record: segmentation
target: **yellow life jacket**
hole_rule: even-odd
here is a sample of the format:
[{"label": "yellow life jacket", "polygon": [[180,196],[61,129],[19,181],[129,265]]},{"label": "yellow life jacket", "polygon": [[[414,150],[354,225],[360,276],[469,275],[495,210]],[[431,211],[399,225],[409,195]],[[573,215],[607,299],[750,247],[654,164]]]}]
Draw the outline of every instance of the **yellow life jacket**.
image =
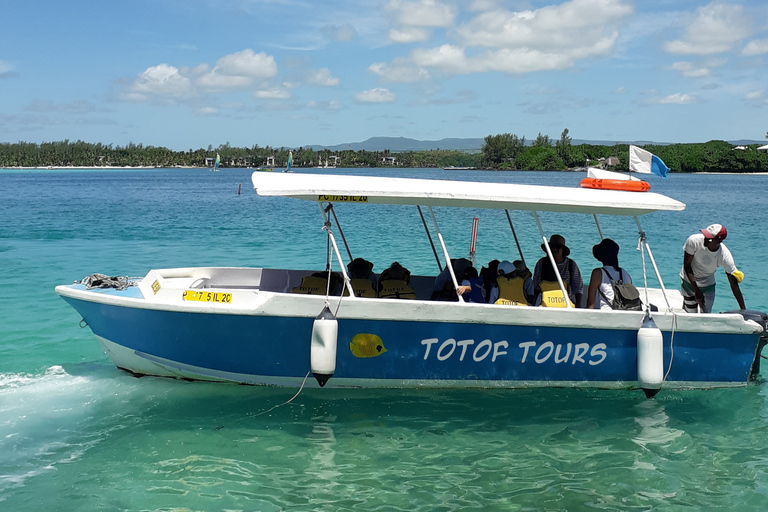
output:
[{"label": "yellow life jacket", "polygon": [[[376,298],[376,293],[373,287],[372,282],[368,279],[351,279],[350,284],[356,297]],[[349,296],[349,293],[345,285],[342,295],[345,296]]]},{"label": "yellow life jacket", "polygon": [[[299,286],[293,288],[291,293],[303,294],[326,295],[328,282],[327,279],[316,276],[304,276]],[[331,290],[332,293],[335,290]]]},{"label": "yellow life jacket", "polygon": [[524,292],[524,286],[525,278],[520,276],[510,277],[505,275],[497,276],[497,283],[499,290],[499,298],[495,303],[508,305],[512,304],[517,305],[529,305],[529,304]]},{"label": "yellow life jacket", "polygon": [[[556,281],[543,281],[538,285],[542,292],[542,297],[541,306],[565,308],[570,304],[570,307],[575,307],[571,301],[569,297],[564,298],[558,282]],[[565,282],[566,292],[568,288]]]},{"label": "yellow life jacket", "polygon": [[390,280],[381,281],[379,285],[381,288],[378,295],[380,298],[416,299],[415,291],[410,287],[406,281],[389,279]]}]

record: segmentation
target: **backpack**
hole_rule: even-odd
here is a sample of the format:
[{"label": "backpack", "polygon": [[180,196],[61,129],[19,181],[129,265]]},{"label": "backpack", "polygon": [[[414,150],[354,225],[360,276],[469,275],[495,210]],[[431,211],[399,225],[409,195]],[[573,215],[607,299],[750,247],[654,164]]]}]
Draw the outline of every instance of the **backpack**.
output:
[{"label": "backpack", "polygon": [[614,295],[613,301],[608,300],[602,291],[598,286],[598,291],[605,301],[615,310],[632,310],[637,311],[642,310],[643,306],[639,292],[635,286],[630,283],[624,284],[621,278],[622,274],[622,269],[618,267],[619,280],[613,280],[605,268],[601,268],[610,281]]}]

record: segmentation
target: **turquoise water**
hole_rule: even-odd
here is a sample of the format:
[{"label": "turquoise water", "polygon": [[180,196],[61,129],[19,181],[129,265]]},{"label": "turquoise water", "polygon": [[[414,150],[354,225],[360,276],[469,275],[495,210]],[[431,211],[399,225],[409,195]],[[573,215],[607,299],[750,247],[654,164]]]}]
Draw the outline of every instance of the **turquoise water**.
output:
[{"label": "turquoise water", "polygon": [[[731,390],[663,391],[651,402],[636,391],[568,390],[304,390],[288,404],[298,390],[250,387],[134,377],[115,369],[89,331],[78,327],[79,316],[53,293],[53,287],[98,272],[142,277],[149,268],[214,265],[324,268],[325,241],[316,204],[257,197],[249,186],[250,171],[225,169],[216,174],[203,170],[106,171],[0,171],[0,511],[177,510],[334,510],[709,510],[727,508],[762,511],[768,509],[768,389],[763,383]],[[666,180],[652,179],[653,189],[687,203],[683,213],[656,213],[641,219],[667,287],[677,287],[685,237],[712,222],[729,227],[728,245],[745,277],[742,287],[748,308],[768,311],[764,257],[768,176],[672,175]],[[396,258],[413,272],[435,274],[437,266],[415,209],[338,204],[337,213],[354,256],[370,258],[379,272]],[[467,256],[472,217],[479,216],[478,261],[517,257],[503,212],[435,210],[452,254]],[[474,179],[484,181],[576,185],[583,174],[416,170],[357,170],[335,172]],[[546,231],[562,233],[585,274],[596,264],[590,251],[598,236],[590,216],[547,214],[541,216]],[[638,282],[643,278],[634,220],[601,218],[603,232],[621,244],[620,260]],[[530,214],[512,214],[529,266],[543,253]],[[737,308],[721,272],[715,311]]]}]

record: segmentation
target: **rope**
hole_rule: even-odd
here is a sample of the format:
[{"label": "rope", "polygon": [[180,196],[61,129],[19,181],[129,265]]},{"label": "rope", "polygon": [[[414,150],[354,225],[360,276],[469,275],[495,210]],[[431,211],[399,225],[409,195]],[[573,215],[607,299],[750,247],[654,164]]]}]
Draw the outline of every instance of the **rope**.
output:
[{"label": "rope", "polygon": [[644,282],[645,296],[646,314],[650,317],[650,306],[648,296],[648,290],[647,277],[645,256],[644,243],[646,239],[645,233],[643,231],[639,231],[639,237],[638,246],[641,251],[641,255],[643,272]]},{"label": "rope", "polygon": [[86,286],[87,289],[98,288],[113,288],[119,291],[132,286],[137,286],[139,282],[142,278],[138,277],[118,276],[111,277],[104,274],[94,273],[82,279],[78,284],[82,284]]},{"label": "rope", "polygon": [[670,344],[670,358],[667,371],[666,372],[663,379],[663,382],[666,382],[669,373],[671,369],[672,362],[674,358],[674,348],[673,344],[677,321],[677,314],[672,310],[673,319]]},{"label": "rope", "polygon": [[253,418],[267,413],[281,406],[286,405],[294,400],[302,391],[307,379],[312,371],[310,369],[307,373],[299,389],[295,395],[291,398],[285,402],[274,406],[269,409],[254,415]]}]

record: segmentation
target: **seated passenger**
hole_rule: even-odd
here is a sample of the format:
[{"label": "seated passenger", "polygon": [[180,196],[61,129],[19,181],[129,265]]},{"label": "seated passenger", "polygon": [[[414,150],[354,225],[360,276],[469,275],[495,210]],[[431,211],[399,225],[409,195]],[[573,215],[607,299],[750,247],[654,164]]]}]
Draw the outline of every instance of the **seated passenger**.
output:
[{"label": "seated passenger", "polygon": [[483,280],[483,278],[479,276],[477,270],[471,266],[465,269],[462,276],[459,288],[461,294],[465,301],[475,303],[486,303],[486,295]]},{"label": "seated passenger", "polygon": [[593,256],[604,265],[600,268],[594,268],[591,274],[587,299],[587,308],[592,308],[604,310],[613,310],[612,304],[614,300],[614,291],[611,279],[619,284],[632,284],[631,277],[626,270],[620,268],[618,258],[619,246],[613,240],[606,238],[593,247]]},{"label": "seated passenger", "polygon": [[480,277],[482,277],[486,296],[486,302],[490,302],[490,296],[493,290],[493,288],[497,286],[496,280],[498,276],[498,270],[499,260],[493,260],[489,262],[487,267],[482,267],[480,271]]},{"label": "seated passenger", "polygon": [[513,264],[505,260],[498,264],[498,274],[495,285],[491,292],[489,300],[491,303],[512,305],[531,305],[534,300],[534,289],[530,271],[521,260],[516,260]]},{"label": "seated passenger", "polygon": [[[350,277],[350,284],[356,297],[374,298],[377,296],[376,289],[376,278],[372,271],[374,264],[362,258],[356,258],[347,265],[348,276]],[[349,293],[345,286],[343,292],[343,296],[348,296]]]},{"label": "seated passenger", "polygon": [[379,277],[378,288],[378,297],[383,298],[416,299],[415,291],[409,286],[410,278],[410,272],[396,261],[383,271]]},{"label": "seated passenger", "polygon": [[[557,265],[558,271],[568,291],[570,300],[578,306],[581,304],[583,291],[583,283],[580,271],[578,265],[568,257],[570,253],[570,249],[566,246],[564,237],[555,234],[551,236],[548,243],[554,258]],[[546,263],[551,266],[550,259],[546,255],[537,262],[534,271],[533,280],[534,287],[538,293],[540,282],[543,280],[542,275],[542,266]],[[546,252],[544,244],[541,244],[542,249]]]},{"label": "seated passenger", "polygon": [[[473,283],[476,288],[471,302],[484,302],[484,298],[482,288],[482,283],[470,260],[463,258],[459,258],[450,260],[459,286],[458,289],[458,294],[462,295],[473,292]],[[457,292],[453,284],[448,267],[447,267],[436,277],[431,300],[452,301],[458,301]]]},{"label": "seated passenger", "polygon": [[[557,276],[550,261],[547,259],[541,264],[541,280],[539,283],[536,301],[536,305],[547,307],[552,307],[567,308],[569,303],[571,307],[575,307],[570,298],[564,298],[563,293],[557,280]],[[569,292],[569,286],[567,281],[563,280],[566,292]]]},{"label": "seated passenger", "polygon": [[331,272],[330,288],[328,285],[328,271],[320,271],[312,273],[308,276],[303,277],[300,284],[292,289],[292,293],[301,294],[326,295],[330,289],[330,295],[337,295],[339,286],[342,282],[341,276],[336,272]]}]

